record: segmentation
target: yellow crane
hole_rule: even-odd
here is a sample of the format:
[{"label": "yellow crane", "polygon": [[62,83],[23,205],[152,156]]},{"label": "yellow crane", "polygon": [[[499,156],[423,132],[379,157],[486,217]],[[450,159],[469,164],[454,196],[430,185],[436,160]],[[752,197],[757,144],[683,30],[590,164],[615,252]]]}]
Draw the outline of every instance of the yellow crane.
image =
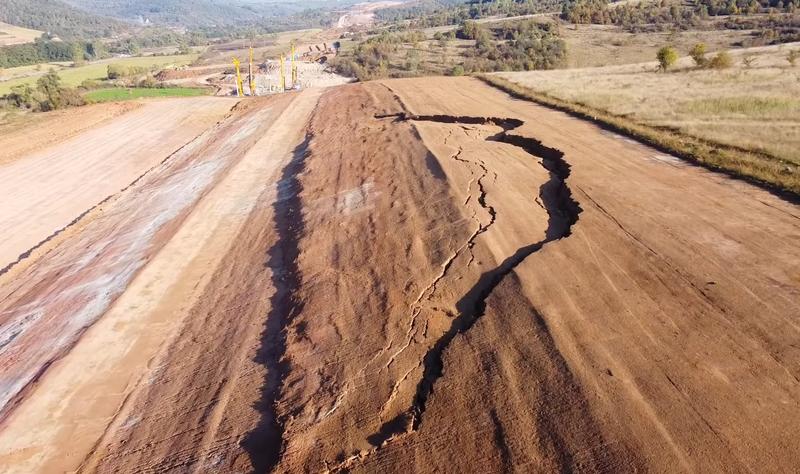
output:
[{"label": "yellow crane", "polygon": [[292,85],[293,90],[297,84],[297,67],[295,63],[295,47],[294,43],[292,43],[291,54],[291,63]]},{"label": "yellow crane", "polygon": [[233,59],[233,63],[235,67],[236,74],[237,88],[237,97],[243,97],[244,95],[243,84],[241,76],[240,66],[240,62],[238,58],[234,57]]},{"label": "yellow crane", "polygon": [[254,51],[252,45],[249,50],[249,74],[248,74],[250,93],[251,96],[256,96],[256,89],[255,78],[253,73],[254,69],[253,70],[254,62]]},{"label": "yellow crane", "polygon": [[285,67],[285,61],[284,54],[280,54],[280,77],[281,91],[285,91],[286,89]]}]

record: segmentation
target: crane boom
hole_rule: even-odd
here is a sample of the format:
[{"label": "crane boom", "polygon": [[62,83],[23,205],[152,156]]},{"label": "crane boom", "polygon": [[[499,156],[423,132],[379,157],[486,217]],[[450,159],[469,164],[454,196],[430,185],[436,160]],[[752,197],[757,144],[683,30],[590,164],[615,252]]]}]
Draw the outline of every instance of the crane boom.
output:
[{"label": "crane boom", "polygon": [[234,57],[233,59],[233,63],[235,67],[236,74],[237,88],[237,97],[243,97],[244,95],[243,84],[241,76],[240,66],[240,62],[238,58]]},{"label": "crane boom", "polygon": [[252,45],[249,50],[249,66],[248,79],[250,91],[250,96],[256,96],[256,89],[255,78],[253,73],[254,57],[254,51]]}]

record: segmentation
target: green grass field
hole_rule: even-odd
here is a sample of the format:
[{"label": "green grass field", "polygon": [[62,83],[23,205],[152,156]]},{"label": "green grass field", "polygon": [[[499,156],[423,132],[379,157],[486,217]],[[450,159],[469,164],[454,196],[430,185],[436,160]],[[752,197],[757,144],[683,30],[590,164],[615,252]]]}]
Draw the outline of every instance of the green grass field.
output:
[{"label": "green grass field", "polygon": [[208,89],[194,88],[155,88],[151,89],[147,88],[110,88],[91,91],[83,96],[91,102],[103,102],[129,100],[141,98],[154,97],[191,97],[209,94]]},{"label": "green grass field", "polygon": [[[192,63],[198,56],[197,54],[187,55],[122,58],[99,61],[72,68],[67,68],[57,71],[65,86],[77,86],[87,79],[94,80],[104,80],[107,76],[107,69],[110,64],[117,64],[126,66],[147,67],[157,67],[180,66]],[[33,76],[0,82],[0,95],[4,95],[10,92],[11,88],[19,84],[34,84],[39,77]],[[47,68],[43,67],[42,75],[47,72]]]}]

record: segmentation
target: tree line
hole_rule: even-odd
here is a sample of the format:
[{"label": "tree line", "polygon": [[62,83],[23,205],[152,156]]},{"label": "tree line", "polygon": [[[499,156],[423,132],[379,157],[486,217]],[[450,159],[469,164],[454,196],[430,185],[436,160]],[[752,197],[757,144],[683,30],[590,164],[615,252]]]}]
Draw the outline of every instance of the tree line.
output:
[{"label": "tree line", "polygon": [[558,11],[563,0],[478,0],[469,2],[445,0],[424,0],[411,6],[383,9],[376,11],[376,18],[383,22],[391,23],[406,22],[411,28],[424,28],[440,26],[459,25],[466,21],[494,16],[515,16]]},{"label": "tree line", "polygon": [[[531,20],[503,22],[492,29],[469,19],[454,32],[436,33],[431,42],[422,31],[393,32],[383,31],[379,34],[358,43],[352,51],[345,52],[330,62],[338,73],[364,81],[387,77],[402,77],[433,73],[441,73],[441,69],[434,70],[429,66],[421,65],[422,53],[429,55],[447,54],[449,43],[458,37],[464,45],[456,49],[459,53],[456,63],[444,72],[453,75],[475,72],[550,69],[563,65],[567,52],[565,42],[561,39],[558,26],[553,24],[541,24]],[[449,62],[449,58],[444,57],[436,66]]]},{"label": "tree line", "polygon": [[561,18],[574,24],[612,24],[626,28],[634,32],[659,26],[672,29],[687,29],[698,26],[700,22],[712,16],[763,13],[777,13],[781,12],[792,13],[800,6],[800,0],[698,0],[688,3],[679,3],[666,0],[610,6],[607,0],[567,0],[562,7]]},{"label": "tree line", "polygon": [[66,42],[53,39],[46,34],[31,43],[0,47],[0,68],[16,67],[51,62],[80,62],[86,60],[99,59],[108,56],[108,51],[105,45],[100,41],[85,41]]}]

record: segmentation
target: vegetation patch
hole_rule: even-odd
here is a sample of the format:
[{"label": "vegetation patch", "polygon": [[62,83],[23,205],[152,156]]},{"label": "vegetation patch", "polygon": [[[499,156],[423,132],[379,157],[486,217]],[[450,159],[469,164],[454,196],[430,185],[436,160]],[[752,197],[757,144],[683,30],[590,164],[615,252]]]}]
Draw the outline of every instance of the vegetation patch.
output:
[{"label": "vegetation patch", "polygon": [[769,98],[746,96],[739,97],[725,97],[694,100],[680,105],[678,111],[704,116],[742,115],[757,118],[775,118],[785,112],[797,110],[800,106],[800,101],[778,98]]},{"label": "vegetation patch", "polygon": [[800,167],[793,163],[765,154],[711,142],[670,130],[646,125],[627,118],[612,114],[606,111],[562,100],[530,89],[503,78],[491,75],[478,75],[481,80],[516,97],[532,101],[596,123],[615,132],[637,139],[660,150],[680,157],[689,161],[720,172],[758,184],[770,190],[780,192],[794,200],[800,199]]},{"label": "vegetation patch", "polygon": [[384,31],[359,43],[351,50],[343,51],[331,64],[340,74],[362,80],[369,80],[390,77],[401,77],[437,74],[459,75],[474,72],[535,70],[540,69],[551,69],[564,64],[566,57],[566,45],[560,37],[558,27],[553,24],[543,24],[530,20],[504,22],[491,28],[471,20],[465,22],[455,31],[444,33],[438,32],[429,38],[420,30],[392,33]]},{"label": "vegetation patch", "polygon": [[91,103],[131,100],[142,98],[163,97],[190,97],[206,95],[210,92],[207,89],[195,88],[164,87],[166,88],[110,88],[91,91],[84,94],[84,98]]},{"label": "vegetation patch", "polygon": [[[131,68],[133,67],[154,70],[170,66],[180,66],[190,64],[196,59],[198,55],[177,55],[175,56],[156,56],[125,58],[116,59],[112,61],[102,61],[62,70],[59,74],[64,85],[69,86],[77,86],[88,80],[98,81],[107,79],[109,65]],[[9,93],[14,86],[36,83],[38,77],[28,77],[2,82],[0,84],[0,95]]]}]

